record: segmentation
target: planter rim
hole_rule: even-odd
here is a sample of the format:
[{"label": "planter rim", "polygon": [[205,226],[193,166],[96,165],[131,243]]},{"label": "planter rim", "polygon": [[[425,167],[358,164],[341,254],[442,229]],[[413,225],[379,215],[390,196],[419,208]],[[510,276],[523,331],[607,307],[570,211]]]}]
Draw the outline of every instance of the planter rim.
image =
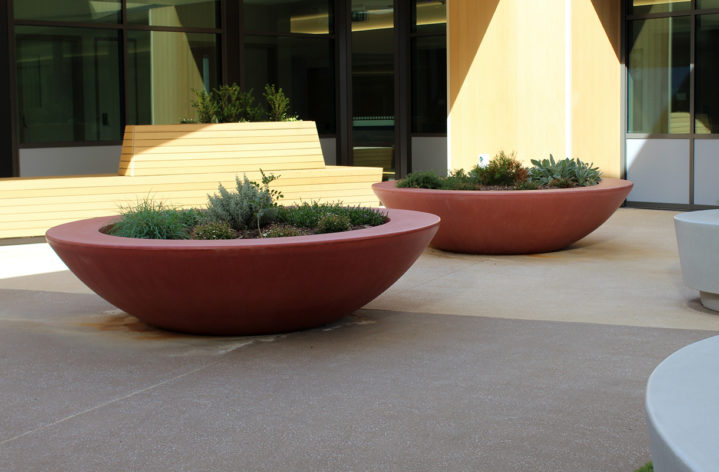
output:
[{"label": "planter rim", "polygon": [[117,215],[85,219],[59,225],[49,229],[46,234],[46,239],[51,242],[102,248],[127,248],[153,250],[181,249],[196,250],[215,250],[223,248],[248,248],[258,249],[280,247],[296,247],[321,244],[333,244],[370,239],[421,230],[428,227],[438,225],[441,220],[438,216],[420,211],[393,209],[383,209],[389,220],[384,224],[368,228],[332,233],[274,238],[215,240],[171,240],[130,238],[105,234],[99,230],[117,221],[121,217]]},{"label": "planter rim", "polygon": [[681,213],[674,216],[674,220],[677,221],[693,224],[697,224],[713,226],[719,226],[719,209],[711,209],[709,210],[700,210]]},{"label": "planter rim", "polygon": [[525,195],[555,195],[559,193],[584,192],[600,192],[612,189],[631,186],[632,182],[628,180],[616,178],[604,178],[597,184],[592,186],[582,187],[541,189],[533,190],[453,190],[433,189],[411,188],[402,188],[396,187],[397,181],[389,181],[372,184],[373,188],[376,187],[386,191],[391,190],[413,193],[420,193],[430,195],[457,196],[484,196],[491,195],[502,196]]}]

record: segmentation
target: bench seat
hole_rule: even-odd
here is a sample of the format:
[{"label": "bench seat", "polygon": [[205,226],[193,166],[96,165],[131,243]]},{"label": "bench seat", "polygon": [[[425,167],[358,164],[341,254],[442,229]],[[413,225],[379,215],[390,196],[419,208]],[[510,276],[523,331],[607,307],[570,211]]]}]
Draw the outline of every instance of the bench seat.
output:
[{"label": "bench seat", "polygon": [[[282,192],[284,196],[278,203],[285,205],[306,201],[341,202],[347,205],[378,206],[379,202],[371,189],[371,184],[382,180],[382,169],[369,167],[325,166],[315,127],[313,122],[293,122],[288,129],[299,136],[313,133],[313,152],[310,159],[289,153],[286,158],[289,168],[282,168],[278,160],[270,157],[267,163],[259,157],[240,156],[222,144],[225,154],[221,166],[213,161],[204,161],[195,149],[181,150],[174,161],[169,158],[173,153],[159,151],[177,147],[179,141],[186,145],[188,139],[209,139],[183,137],[199,130],[206,135],[208,126],[226,134],[245,125],[253,125],[254,132],[267,133],[267,126],[253,123],[198,125],[128,126],[119,168],[119,175],[109,174],[53,177],[9,178],[0,179],[0,238],[39,236],[52,226],[79,219],[117,214],[121,207],[130,205],[147,198],[181,208],[200,207],[206,204],[208,194],[216,193],[219,182],[229,189],[234,188],[235,177],[245,174],[250,180],[261,181],[260,168],[266,173],[280,176],[270,186]],[[148,153],[148,146],[137,146],[138,128],[155,128],[166,136],[149,148],[153,151]],[[175,135],[167,137],[168,129],[182,126],[185,133],[182,138]],[[173,163],[170,167],[155,167],[159,154],[162,162]],[[264,139],[273,139],[269,134]]]}]

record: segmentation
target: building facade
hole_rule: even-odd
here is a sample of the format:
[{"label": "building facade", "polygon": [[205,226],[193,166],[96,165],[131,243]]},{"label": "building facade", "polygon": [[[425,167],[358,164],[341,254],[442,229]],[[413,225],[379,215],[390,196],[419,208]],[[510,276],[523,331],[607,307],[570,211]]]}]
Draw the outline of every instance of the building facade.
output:
[{"label": "building facade", "polygon": [[2,124],[7,143],[0,159],[0,176],[24,176],[114,172],[125,124],[174,123],[194,116],[193,91],[233,82],[259,93],[265,83],[276,83],[287,92],[299,117],[316,121],[328,164],[384,165],[388,179],[415,170],[472,167],[480,155],[515,150],[521,159],[573,156],[596,163],[607,176],[627,177],[636,183],[628,202],[636,206],[691,209],[718,205],[719,194],[719,92],[714,91],[719,73],[719,0],[66,0],[9,0],[0,13],[0,53],[8,67],[0,76],[0,87],[4,85]]}]

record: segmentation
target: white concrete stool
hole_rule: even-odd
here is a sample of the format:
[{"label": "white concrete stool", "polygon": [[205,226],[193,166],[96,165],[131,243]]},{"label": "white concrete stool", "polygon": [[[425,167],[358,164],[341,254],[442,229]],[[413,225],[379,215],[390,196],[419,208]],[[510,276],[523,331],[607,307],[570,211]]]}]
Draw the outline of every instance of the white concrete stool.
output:
[{"label": "white concrete stool", "polygon": [[719,210],[706,210],[679,214],[674,217],[675,227],[679,251],[681,267],[684,281],[687,286],[699,290],[702,305],[712,310],[719,311]]},{"label": "white concrete stool", "polygon": [[646,408],[651,454],[655,472],[711,472],[719,470],[719,335],[692,344],[670,355],[652,373],[647,384],[646,399]]}]

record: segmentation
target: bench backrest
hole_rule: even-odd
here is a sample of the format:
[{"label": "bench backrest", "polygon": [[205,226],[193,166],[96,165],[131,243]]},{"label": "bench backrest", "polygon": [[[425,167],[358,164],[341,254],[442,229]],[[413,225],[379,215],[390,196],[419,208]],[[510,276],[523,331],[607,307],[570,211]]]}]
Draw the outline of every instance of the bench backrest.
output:
[{"label": "bench backrest", "polygon": [[128,125],[125,129],[121,158],[118,173],[127,176],[166,175],[229,172],[236,173],[263,171],[276,171],[296,169],[316,169],[325,167],[324,160],[315,124],[312,120],[291,122],[266,122],[162,125]]}]

